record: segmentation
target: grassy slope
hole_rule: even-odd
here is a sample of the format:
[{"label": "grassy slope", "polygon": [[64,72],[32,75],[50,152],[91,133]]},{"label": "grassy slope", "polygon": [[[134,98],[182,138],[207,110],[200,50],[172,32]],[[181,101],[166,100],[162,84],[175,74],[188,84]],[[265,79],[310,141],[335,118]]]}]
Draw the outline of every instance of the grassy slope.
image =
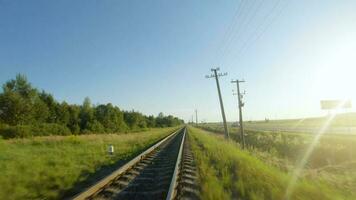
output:
[{"label": "grassy slope", "polygon": [[[135,133],[117,135],[117,134],[73,136],[63,136],[41,137],[26,139],[0,140],[0,167],[1,171],[0,182],[0,199],[57,199],[61,197],[65,191],[71,188],[77,183],[86,179],[92,174],[98,170],[101,166],[110,165],[120,160],[124,160],[130,158],[146,148],[150,145],[172,132],[176,128],[167,128],[163,129],[154,129],[150,131]],[[115,153],[112,157],[107,155],[107,148],[108,144],[113,144],[115,148]]]},{"label": "grassy slope", "polygon": [[[329,184],[338,189],[356,195],[356,165],[356,135],[323,135],[314,149],[302,174],[302,175],[311,179],[318,179]],[[250,146],[249,151],[263,161],[268,164],[278,168],[283,171],[290,172],[294,170],[296,164],[305,153],[313,138],[311,134],[293,133],[269,132],[247,131],[246,141]],[[222,125],[218,126],[219,125],[212,126],[208,124],[201,128],[214,132],[222,134],[223,129]],[[230,135],[233,139],[238,140],[238,128],[229,126],[230,131]]]},{"label": "grassy slope", "polygon": [[[221,137],[214,135],[202,130],[190,127],[189,130],[192,141],[192,145],[199,171],[201,181],[202,193],[202,199],[229,199],[233,198],[250,199],[284,199],[285,192],[290,177],[276,168],[267,165],[247,152],[241,151],[235,142],[227,142]],[[291,199],[353,199],[349,196],[345,196],[342,192],[335,190],[320,182],[314,181],[301,180],[297,184]]]}]

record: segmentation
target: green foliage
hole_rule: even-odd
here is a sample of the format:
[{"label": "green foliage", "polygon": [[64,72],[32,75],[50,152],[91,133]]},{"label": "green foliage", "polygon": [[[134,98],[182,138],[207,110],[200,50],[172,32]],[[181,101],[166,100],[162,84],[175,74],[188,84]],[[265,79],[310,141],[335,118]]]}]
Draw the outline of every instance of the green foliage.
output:
[{"label": "green foliage", "polygon": [[162,114],[164,113],[159,113],[159,114],[156,120],[156,126],[159,127],[164,127],[169,126],[167,127],[176,126],[180,124],[184,123],[183,121],[177,118],[172,116],[173,115],[165,116]]},{"label": "green foliage", "polygon": [[21,75],[17,75],[15,80],[11,80],[7,82],[3,85],[3,93],[0,94],[0,121],[1,121],[10,125],[20,125],[30,124],[34,122],[45,122],[48,116],[48,108],[43,101],[39,98],[39,94],[37,90],[30,85],[25,76]]},{"label": "green foliage", "polygon": [[59,135],[69,135],[72,133],[71,132],[66,126],[58,124],[50,123],[40,123],[42,124],[26,125],[5,126],[1,127],[0,125],[0,135],[4,137],[3,138],[7,139],[8,138],[17,138],[15,137],[22,138],[32,136],[38,136]]},{"label": "green foliage", "polygon": [[31,136],[32,132],[31,126],[25,125],[17,125],[15,126],[10,126],[1,128],[0,131],[1,135],[4,139],[18,137],[20,138],[27,137]]},{"label": "green foliage", "polygon": [[105,130],[105,132],[114,132],[123,131],[127,129],[127,126],[125,121],[124,120],[124,115],[119,108],[115,106],[115,108],[110,102],[109,104],[96,106],[95,111],[95,116],[98,121],[102,124]]},{"label": "green foliage", "polygon": [[[7,82],[3,85],[3,91],[0,95],[0,122],[12,126],[10,127],[0,127],[0,134],[5,138],[34,136],[41,135],[68,135],[68,129],[71,134],[100,133],[111,133],[123,131],[145,130],[146,128],[163,127],[174,127],[185,122],[171,116],[165,117],[162,112],[157,119],[152,116],[148,117],[138,112],[132,111],[128,112],[122,111],[117,107],[110,104],[95,106],[91,104],[90,99],[86,97],[82,105],[71,105],[64,102],[60,103],[56,101],[52,95],[44,91],[40,92],[29,83],[24,75],[18,74],[15,79]],[[57,126],[52,125],[57,124]]]},{"label": "green foliage", "polygon": [[[260,160],[253,156],[247,151],[242,151],[236,142],[227,141],[223,138],[202,130],[190,127],[188,131],[197,164],[201,182],[201,189],[202,199],[285,199],[286,190],[290,180],[290,176],[276,168],[265,164]],[[328,186],[324,181],[301,179],[296,184],[291,199],[354,199],[354,197],[341,190]]]},{"label": "green foliage", "polygon": [[28,101],[27,101],[23,98],[19,94],[11,92],[7,92],[0,95],[0,103],[1,107],[0,114],[0,118],[1,122],[11,125],[23,124],[27,123],[31,121],[31,106]]},{"label": "green foliage", "polygon": [[90,122],[84,131],[86,131],[90,133],[105,133],[105,129],[103,125],[99,122],[97,120],[93,120],[95,121]]},{"label": "green foliage", "polygon": [[[104,166],[109,166],[120,161],[129,159],[141,152],[149,146],[165,136],[173,132],[177,128],[168,128],[166,129],[154,129],[149,131],[129,134],[115,134],[68,136],[61,136],[39,137],[22,139],[0,140],[0,167],[1,171],[0,182],[0,199],[22,200],[23,199],[66,199],[72,195],[66,196],[66,191],[73,187],[76,183],[85,181],[89,186],[93,182],[87,182],[89,177],[94,174]],[[114,145],[115,149],[114,155],[108,157],[107,148],[109,144]]]},{"label": "green foliage", "polygon": [[130,128],[135,130],[138,129],[146,128],[147,126],[146,120],[145,116],[138,112],[132,111],[128,112],[124,112],[124,117],[125,121]]},{"label": "green foliage", "polygon": [[40,124],[32,126],[32,135],[34,136],[38,136],[55,135],[70,135],[71,133],[71,132],[68,127],[65,126],[60,124],[50,123],[44,123]]}]

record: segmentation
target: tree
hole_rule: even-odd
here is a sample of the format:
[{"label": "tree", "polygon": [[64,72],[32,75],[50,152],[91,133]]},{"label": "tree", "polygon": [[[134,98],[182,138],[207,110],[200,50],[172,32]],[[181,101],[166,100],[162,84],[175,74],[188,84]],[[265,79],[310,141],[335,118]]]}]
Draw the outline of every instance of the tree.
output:
[{"label": "tree", "polygon": [[146,128],[147,126],[145,118],[141,113],[133,111],[129,111],[131,112],[124,112],[124,119],[126,123],[130,128],[131,129]]},{"label": "tree", "polygon": [[27,79],[24,75],[18,74],[15,80],[11,80],[7,82],[3,85],[3,92],[0,96],[0,120],[10,125],[26,124],[30,124],[36,122],[44,122],[48,115],[48,108],[44,103],[39,97],[37,90],[31,86]]},{"label": "tree", "polygon": [[108,132],[115,132],[125,130],[127,129],[127,125],[124,121],[124,116],[123,114],[118,107],[114,107],[111,103],[104,105],[104,104],[96,106],[95,109],[95,117],[104,127],[107,133]]},{"label": "tree", "polygon": [[103,133],[105,132],[105,128],[104,127],[101,123],[96,120],[93,121],[89,123],[87,128],[86,130],[90,131],[88,132],[97,133]]},{"label": "tree", "polygon": [[156,120],[154,116],[152,115],[151,115],[147,117],[146,118],[147,127],[153,128],[151,127],[156,127]]},{"label": "tree", "polygon": [[157,117],[156,120],[156,127],[166,127],[166,124],[164,114],[161,112],[160,112]]},{"label": "tree", "polygon": [[30,84],[27,80],[26,76],[18,74],[15,79],[10,80],[5,83],[2,88],[3,90],[0,94],[0,135],[4,136],[7,134],[13,137],[18,137],[34,135],[48,135],[55,134],[63,135],[85,133],[89,132],[93,133],[100,132],[117,132],[121,131],[141,129],[149,127],[157,127],[176,126],[184,122],[183,121],[170,115],[165,117],[161,112],[157,117],[151,116],[146,116],[141,113],[134,111],[122,111],[117,107],[109,103],[96,106],[92,105],[88,97],[85,98],[82,105],[69,104],[65,102],[60,103],[50,94],[42,90],[41,92]]},{"label": "tree", "polygon": [[76,105],[68,105],[68,108],[69,118],[67,126],[71,131],[74,134],[78,134],[80,131],[80,120],[79,116],[80,112],[80,107]]},{"label": "tree", "polygon": [[91,101],[90,101],[89,97],[86,97],[81,107],[79,116],[80,120],[80,126],[81,130],[85,130],[88,129],[90,123],[92,123],[94,119],[94,111],[91,105]]},{"label": "tree", "polygon": [[30,99],[34,98],[37,94],[37,90],[34,88],[32,86],[28,81],[25,75],[19,74],[17,74],[15,80],[13,79],[7,82],[3,85],[3,92],[6,93],[7,93],[11,92],[19,94],[21,96],[26,99]]},{"label": "tree", "polygon": [[0,121],[7,124],[11,125],[26,124],[30,121],[32,121],[31,110],[32,108],[28,101],[27,101],[23,98],[17,93],[11,92],[7,92],[0,95]]},{"label": "tree", "polygon": [[44,91],[42,91],[39,95],[39,97],[46,105],[48,109],[48,116],[46,121],[49,123],[56,123],[58,119],[57,120],[58,116],[57,117],[58,112],[57,111],[59,106],[58,104],[51,94],[49,94]]}]

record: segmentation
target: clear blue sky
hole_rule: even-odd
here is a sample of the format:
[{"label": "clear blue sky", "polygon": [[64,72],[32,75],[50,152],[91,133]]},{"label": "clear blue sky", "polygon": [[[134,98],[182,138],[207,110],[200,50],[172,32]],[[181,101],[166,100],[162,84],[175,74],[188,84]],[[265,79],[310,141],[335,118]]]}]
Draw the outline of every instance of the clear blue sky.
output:
[{"label": "clear blue sky", "polygon": [[319,99],[336,99],[341,98],[356,99],[355,81],[356,67],[356,1],[312,0],[299,1],[291,0],[207,1],[198,1],[184,0],[170,1],[162,0],[158,1],[70,0],[57,1],[39,0],[28,1],[22,0],[0,0],[0,83],[13,78],[18,73],[26,74],[33,85],[52,93],[59,100],[80,104],[86,96],[90,97],[93,103],[105,103],[110,102],[126,110],[136,109],[146,114],[157,114],[162,111],[167,114],[174,114],[186,120],[190,119],[196,107],[199,112],[200,120],[217,121],[221,119],[215,82],[203,77],[210,72],[210,67],[219,66],[223,72],[228,72],[228,76],[221,78],[221,83],[228,121],[237,120],[236,97],[232,96],[232,88],[231,79],[243,78],[247,81],[242,87],[247,91],[245,113],[247,119],[308,117],[323,114],[319,107]]}]

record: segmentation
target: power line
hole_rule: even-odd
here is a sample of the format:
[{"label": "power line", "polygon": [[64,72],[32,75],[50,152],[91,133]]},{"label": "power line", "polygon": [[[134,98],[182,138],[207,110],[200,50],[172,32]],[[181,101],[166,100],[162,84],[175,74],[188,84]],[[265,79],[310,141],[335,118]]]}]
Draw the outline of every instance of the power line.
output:
[{"label": "power line", "polygon": [[234,14],[230,24],[229,25],[222,39],[216,55],[216,59],[217,63],[219,63],[221,58],[223,55],[229,40],[235,29],[238,21],[237,19],[240,17],[243,12],[242,12],[246,4],[247,0],[241,0],[237,6],[237,7]]},{"label": "power line", "polygon": [[[240,27],[236,33],[231,40],[230,43],[231,44],[230,46],[235,43],[238,44],[239,38],[242,42],[241,38],[242,38],[242,31],[247,30],[248,30],[252,23],[256,17],[258,13],[258,12],[262,6],[265,1],[262,0],[261,2],[260,0],[256,7],[252,10],[252,8],[255,6],[251,6],[251,12],[252,14],[247,17],[244,24],[243,22]],[[231,48],[230,49],[230,50],[226,52],[225,57],[228,57],[231,52]],[[239,37],[240,35],[241,37]],[[221,62],[220,64],[222,64]]]},{"label": "power line", "polygon": [[279,9],[277,14],[273,16],[274,11],[277,10],[277,9],[282,1],[283,0],[278,0],[274,5],[270,12],[265,15],[264,18],[265,19],[260,25],[255,28],[253,32],[247,40],[246,39],[237,53],[236,58],[242,56],[255,42],[259,40],[268,29],[271,26],[278,16],[280,16],[283,10],[287,5],[288,2],[287,1],[283,1],[285,2],[284,6],[282,3]]},{"label": "power line", "polygon": [[218,64],[222,64],[221,62],[223,61],[230,52],[235,40],[236,40],[237,36],[239,36],[242,29],[243,31],[245,27],[245,25],[248,25],[251,18],[254,18],[260,5],[263,1],[260,1],[260,4],[254,9],[252,8],[254,8],[257,1],[255,0],[253,2],[246,7],[246,12],[243,13],[246,15],[242,15],[240,21],[237,20],[236,22],[239,22],[239,27],[238,25],[234,31],[234,34],[232,34],[220,59]]}]

